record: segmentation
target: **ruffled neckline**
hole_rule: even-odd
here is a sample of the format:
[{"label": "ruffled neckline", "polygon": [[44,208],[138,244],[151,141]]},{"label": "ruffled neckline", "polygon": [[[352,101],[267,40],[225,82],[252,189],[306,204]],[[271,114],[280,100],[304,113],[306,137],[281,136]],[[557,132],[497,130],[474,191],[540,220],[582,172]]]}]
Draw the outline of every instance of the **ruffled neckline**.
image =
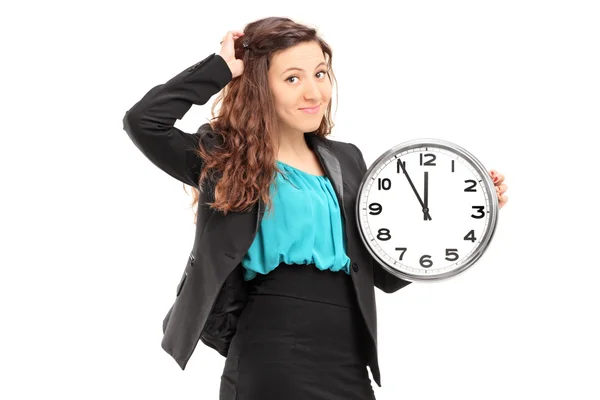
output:
[{"label": "ruffled neckline", "polygon": [[296,171],[310,177],[317,178],[327,178],[327,175],[315,175],[304,171],[278,160],[275,161],[284,167],[285,167],[294,171]]}]

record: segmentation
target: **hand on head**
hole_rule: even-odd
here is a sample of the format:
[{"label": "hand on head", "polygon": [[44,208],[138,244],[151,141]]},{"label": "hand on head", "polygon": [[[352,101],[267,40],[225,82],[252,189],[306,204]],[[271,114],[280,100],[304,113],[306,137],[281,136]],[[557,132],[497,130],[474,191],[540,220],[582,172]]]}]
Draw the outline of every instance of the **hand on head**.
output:
[{"label": "hand on head", "polygon": [[221,49],[218,54],[223,58],[229,67],[232,74],[232,78],[236,78],[242,74],[244,70],[244,65],[242,59],[235,59],[235,47],[234,42],[245,34],[243,33],[245,32],[239,31],[232,30],[234,31],[228,31],[227,33],[221,42]]}]

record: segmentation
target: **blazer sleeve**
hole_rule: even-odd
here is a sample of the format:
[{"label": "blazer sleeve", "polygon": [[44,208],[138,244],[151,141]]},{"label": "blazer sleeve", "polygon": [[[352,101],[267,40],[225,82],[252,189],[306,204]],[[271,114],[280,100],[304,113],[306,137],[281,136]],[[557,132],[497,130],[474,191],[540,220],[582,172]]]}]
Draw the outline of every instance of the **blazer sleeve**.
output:
[{"label": "blazer sleeve", "polygon": [[[391,274],[381,267],[381,265],[372,256],[371,258],[373,266],[374,282],[375,286],[386,293],[393,293],[413,282],[401,279]],[[351,143],[351,145],[355,148],[358,155],[357,159],[360,165],[363,175],[367,172],[367,167],[361,150],[355,145]]]},{"label": "blazer sleeve", "polygon": [[138,149],[155,165],[171,176],[188,185],[198,188],[198,182],[203,162],[194,151],[202,138],[200,133],[191,134],[174,127],[175,121],[182,118],[189,110],[193,104],[203,105],[232,80],[231,70],[221,56],[214,53],[183,71],[165,83],[151,88],[123,117],[123,128]]}]

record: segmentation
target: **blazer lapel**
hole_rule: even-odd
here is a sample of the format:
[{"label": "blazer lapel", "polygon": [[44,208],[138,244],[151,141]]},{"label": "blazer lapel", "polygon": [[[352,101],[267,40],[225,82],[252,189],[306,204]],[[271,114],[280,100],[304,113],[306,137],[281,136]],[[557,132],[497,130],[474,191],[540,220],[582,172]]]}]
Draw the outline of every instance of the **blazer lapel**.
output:
[{"label": "blazer lapel", "polygon": [[328,146],[324,143],[322,139],[316,135],[305,133],[305,137],[308,144],[315,152],[320,160],[321,164],[330,180],[337,195],[340,207],[343,207],[343,179],[341,167],[339,161]]}]

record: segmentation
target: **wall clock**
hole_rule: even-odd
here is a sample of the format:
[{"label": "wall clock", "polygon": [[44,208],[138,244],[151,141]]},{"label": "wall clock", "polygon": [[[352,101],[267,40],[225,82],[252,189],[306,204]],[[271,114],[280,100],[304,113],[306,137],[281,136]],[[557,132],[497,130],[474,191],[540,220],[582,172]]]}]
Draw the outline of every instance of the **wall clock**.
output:
[{"label": "wall clock", "polygon": [[414,282],[439,281],[458,275],[476,263],[489,245],[496,229],[498,216],[498,200],[494,185],[486,169],[479,160],[466,150],[454,143],[438,139],[416,139],[399,144],[382,154],[368,169],[360,184],[356,206],[356,216],[361,238],[374,259],[388,272],[400,278]]}]

